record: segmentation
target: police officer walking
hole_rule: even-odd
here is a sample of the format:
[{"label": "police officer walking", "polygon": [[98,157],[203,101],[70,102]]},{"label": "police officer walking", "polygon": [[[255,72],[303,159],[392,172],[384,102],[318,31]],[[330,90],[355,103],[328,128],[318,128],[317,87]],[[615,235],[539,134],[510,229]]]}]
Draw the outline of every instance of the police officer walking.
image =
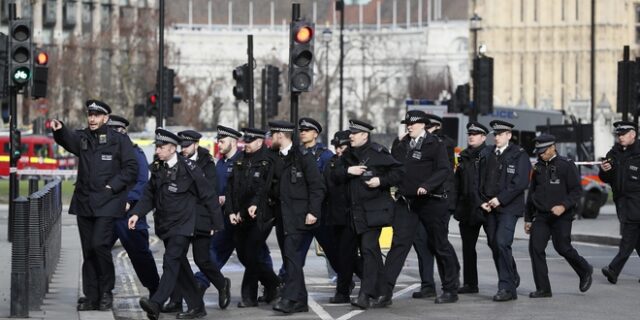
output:
[{"label": "police officer walking", "polygon": [[374,127],[368,123],[358,120],[349,120],[349,126],[351,147],[345,151],[339,161],[333,177],[337,183],[346,183],[351,222],[358,236],[358,243],[363,260],[363,267],[360,291],[358,297],[351,301],[352,305],[365,310],[370,307],[371,299],[376,299],[380,294],[379,289],[384,280],[384,269],[379,240],[382,228],[391,225],[393,217],[394,205],[390,190],[391,186],[396,186],[400,183],[404,173],[402,164],[393,158],[387,148],[370,140],[370,134]]},{"label": "police officer walking", "polygon": [[297,251],[306,235],[310,230],[318,225],[326,189],[314,158],[311,154],[303,155],[298,147],[293,145],[292,136],[295,129],[295,124],[284,121],[270,121],[269,125],[272,136],[272,149],[277,150],[281,163],[276,168],[274,175],[278,181],[277,190],[280,203],[280,215],[275,218],[279,220],[281,232],[284,236],[281,248],[287,275],[281,293],[281,298],[272,309],[285,313],[308,312],[307,295],[304,279],[303,264]]},{"label": "police officer walking", "polygon": [[513,241],[515,228],[518,218],[524,215],[524,194],[529,185],[529,176],[531,169],[531,164],[527,153],[519,146],[510,142],[514,125],[505,121],[495,120],[490,122],[495,138],[495,146],[489,146],[488,155],[479,161],[479,186],[478,190],[481,203],[480,208],[485,211],[486,219],[485,230],[497,269],[499,279],[498,291],[492,300],[501,302],[518,299],[516,289],[519,284],[519,278],[513,259],[511,246]]},{"label": "police officer walking", "polygon": [[457,291],[458,287],[459,267],[456,254],[448,239],[448,225],[450,217],[448,210],[447,194],[444,186],[445,182],[453,172],[447,157],[445,146],[440,139],[425,129],[429,121],[424,111],[412,110],[407,112],[403,122],[407,125],[408,133],[394,147],[392,151],[394,158],[403,163],[407,173],[398,188],[397,195],[398,201],[394,233],[394,240],[398,240],[397,244],[392,242],[392,248],[387,259],[392,262],[386,267],[386,273],[387,281],[385,291],[376,303],[375,307],[383,307],[390,305],[393,292],[393,287],[403,265],[410,247],[406,243],[410,235],[415,233],[420,224],[425,229],[427,238],[426,244],[429,252],[438,261],[443,291],[442,295],[436,298],[435,303],[452,303],[458,300]]},{"label": "police officer walking", "polygon": [[602,180],[611,185],[617,214],[621,225],[621,238],[618,252],[608,266],[602,268],[602,272],[610,283],[616,284],[618,277],[630,255],[635,248],[640,256],[640,207],[640,145],[637,141],[637,124],[629,121],[617,121],[614,125],[617,142],[607,154],[601,166],[599,175]]},{"label": "police officer walking", "polygon": [[527,204],[525,214],[525,232],[531,235],[529,244],[529,248],[536,291],[529,294],[529,298],[543,298],[552,296],[546,261],[545,249],[551,237],[555,250],[566,259],[580,278],[579,290],[584,293],[591,287],[593,268],[571,245],[571,231],[574,209],[580,201],[582,190],[578,169],[572,161],[557,154],[554,135],[543,134],[535,138],[535,152],[539,158],[533,169],[531,183],[527,197]]},{"label": "police officer walking", "polygon": [[95,310],[107,310],[112,308],[113,300],[112,290],[115,284],[115,272],[112,254],[115,220],[125,215],[125,210],[129,188],[135,183],[138,170],[136,154],[130,139],[126,136],[108,128],[107,123],[112,109],[105,103],[97,100],[87,100],[86,104],[88,115],[88,127],[82,130],[72,131],[57,120],[53,120],[52,125],[55,142],[79,158],[78,172],[76,185],[68,213],[76,215],[83,255],[82,276],[84,297],[80,299],[77,307],[78,311]]},{"label": "police officer walking", "polygon": [[263,144],[266,132],[255,128],[243,128],[244,151],[237,159],[233,166],[233,170],[229,177],[226,198],[225,212],[234,229],[234,239],[239,259],[245,268],[241,289],[241,300],[237,306],[241,308],[258,306],[258,279],[265,285],[265,302],[269,303],[277,297],[277,291],[280,281],[270,265],[263,263],[260,259],[260,254],[272,229],[274,222],[274,215],[267,203],[274,169],[270,152]]},{"label": "police officer walking", "polygon": [[156,152],[157,159],[151,166],[152,174],[142,198],[131,211],[132,215],[129,221],[129,228],[133,230],[138,219],[154,208],[155,231],[159,238],[163,240],[165,247],[163,262],[163,271],[158,289],[150,299],[143,296],[140,300],[140,305],[150,319],[158,319],[161,307],[175,289],[179,290],[187,301],[188,310],[177,314],[177,319],[191,319],[203,317],[206,313],[202,295],[194,278],[187,256],[189,246],[196,229],[197,216],[200,212],[199,206],[205,207],[209,217],[220,215],[219,206],[215,192],[196,163],[175,152],[181,140],[178,136],[162,128],[158,128],[155,132]]},{"label": "police officer walking", "polygon": [[[148,231],[149,227],[145,217],[139,219],[134,230],[129,230],[128,225],[128,215],[116,219],[114,223],[114,229],[115,235],[113,242],[119,239],[123,246],[141,283],[149,290],[149,296],[153,295],[157,289],[159,282],[159,277],[155,261],[152,253],[149,247],[149,235]],[[138,166],[138,172],[136,182],[132,189],[128,192],[125,212],[133,208],[142,195],[145,185],[149,178],[149,172],[147,159],[142,149],[138,145],[133,145]],[[120,133],[126,135],[129,121],[123,117],[115,115],[110,115],[107,125]]]}]

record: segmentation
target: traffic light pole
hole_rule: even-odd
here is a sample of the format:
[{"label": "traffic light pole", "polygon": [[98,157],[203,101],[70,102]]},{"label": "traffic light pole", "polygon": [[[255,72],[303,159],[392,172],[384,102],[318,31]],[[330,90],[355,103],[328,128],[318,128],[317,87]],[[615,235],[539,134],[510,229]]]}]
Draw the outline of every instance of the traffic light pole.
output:
[{"label": "traffic light pole", "polygon": [[159,89],[157,93],[158,97],[157,103],[158,107],[156,117],[156,127],[164,127],[164,116],[165,108],[164,104],[165,100],[164,93],[164,43],[165,5],[165,0],[159,0],[159,26],[158,61],[157,86]]},{"label": "traffic light pole", "polygon": [[266,90],[267,86],[266,81],[267,75],[267,69],[266,67],[262,69],[261,76],[261,125],[262,129],[266,129],[267,127],[267,115],[266,94]]},{"label": "traffic light pole", "polygon": [[345,5],[343,0],[339,0],[341,6],[340,15],[340,52],[339,67],[340,71],[339,84],[339,130],[344,130],[343,123],[343,93],[344,71],[344,34],[343,36],[344,30],[344,17]]},{"label": "traffic light pole", "polygon": [[[20,145],[15,145],[15,136],[17,132],[17,88],[11,83],[8,83],[9,91],[8,100],[9,104],[10,126],[10,152],[9,163],[10,167],[9,184],[9,204],[8,227],[8,240],[10,243],[13,239],[13,226],[15,219],[15,206],[14,201],[19,195],[19,181],[17,175],[17,165],[19,159],[15,157],[16,151],[20,151]],[[12,2],[13,3],[9,3],[9,21],[16,20],[16,4]],[[7,60],[5,65],[9,66],[9,61]],[[5,79],[9,82],[12,80],[10,79]],[[11,59],[9,54],[7,59]],[[8,72],[9,75],[12,72]]]},{"label": "traffic light pole", "polygon": [[248,75],[249,89],[248,104],[249,108],[248,113],[248,117],[249,127],[253,128],[255,123],[254,118],[254,78],[253,73],[254,69],[253,48],[253,35],[248,35],[248,62],[249,70]]}]

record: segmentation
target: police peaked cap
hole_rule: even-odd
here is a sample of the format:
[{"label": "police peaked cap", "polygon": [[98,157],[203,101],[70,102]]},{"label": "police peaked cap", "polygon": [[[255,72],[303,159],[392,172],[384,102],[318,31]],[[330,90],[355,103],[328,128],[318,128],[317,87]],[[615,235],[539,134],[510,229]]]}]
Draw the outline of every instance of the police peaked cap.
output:
[{"label": "police peaked cap", "polygon": [[182,141],[181,142],[181,146],[183,147],[187,147],[196,142],[199,142],[200,138],[202,138],[202,134],[194,130],[183,130],[185,131],[178,132],[178,135]]},{"label": "police peaked cap", "polygon": [[314,130],[318,133],[322,133],[322,127],[319,122],[311,118],[305,117],[299,119],[298,124],[299,130]]},{"label": "police peaked cap", "polygon": [[266,131],[260,129],[252,128],[242,128],[241,130],[243,133],[243,140],[248,143],[255,141],[257,139],[265,139],[266,135]]},{"label": "police peaked cap", "polygon": [[107,125],[111,127],[121,127],[126,129],[129,126],[130,122],[125,118],[121,116],[115,115],[110,115],[108,120]]},{"label": "police peaked cap", "polygon": [[292,123],[287,121],[281,120],[268,121],[269,131],[274,132],[293,132],[295,129],[295,124]]},{"label": "police peaked cap", "polygon": [[489,133],[489,129],[485,126],[475,121],[471,121],[466,125],[467,131],[467,133],[479,134],[483,134],[486,135]]},{"label": "police peaked cap", "polygon": [[496,133],[500,133],[506,131],[512,131],[514,125],[508,122],[500,120],[494,120],[490,122],[490,126],[495,134]]},{"label": "police peaked cap", "polygon": [[426,113],[422,111],[418,110],[409,110],[405,115],[405,119],[401,120],[401,124],[405,124],[410,125],[412,124],[419,123],[429,124],[429,120]]},{"label": "police peaked cap", "polygon": [[181,140],[177,135],[163,128],[160,127],[155,130],[155,144],[158,145],[163,145],[168,143],[176,145],[176,146],[180,144]]},{"label": "police peaked cap", "polygon": [[97,112],[105,114],[111,114],[111,109],[109,105],[104,102],[98,100],[94,100],[90,99],[85,102],[85,106],[86,106],[88,112]]},{"label": "police peaked cap", "polygon": [[631,130],[633,130],[637,132],[637,124],[633,122],[629,121],[618,121],[614,123],[613,124],[615,133],[618,134],[624,134]]},{"label": "police peaked cap", "polygon": [[235,139],[239,139],[242,137],[242,133],[238,131],[231,128],[220,125],[217,126],[218,139],[222,139],[226,137],[230,137]]},{"label": "police peaked cap", "polygon": [[436,115],[432,114],[426,114],[426,116],[429,121],[429,125],[433,126],[438,125],[442,126],[443,124],[443,119],[440,117]]},{"label": "police peaked cap", "polygon": [[355,133],[364,132],[370,133],[374,128],[372,125],[363,121],[355,119],[351,119],[350,121],[349,119],[349,129],[351,133]]},{"label": "police peaked cap", "polygon": [[345,130],[341,131],[337,131],[334,135],[333,139],[331,140],[331,144],[335,147],[339,147],[345,145],[350,145],[350,140],[349,135],[352,133],[348,130]]},{"label": "police peaked cap", "polygon": [[541,134],[541,135],[537,137],[534,139],[535,145],[534,153],[536,154],[540,154],[544,152],[551,146],[555,144],[556,140],[555,136],[548,134]]}]

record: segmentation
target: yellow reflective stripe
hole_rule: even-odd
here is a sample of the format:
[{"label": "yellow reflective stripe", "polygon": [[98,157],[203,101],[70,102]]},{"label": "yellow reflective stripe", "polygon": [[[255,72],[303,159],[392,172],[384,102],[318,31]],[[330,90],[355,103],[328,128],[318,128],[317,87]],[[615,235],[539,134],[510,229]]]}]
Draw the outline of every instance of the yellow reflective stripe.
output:
[{"label": "yellow reflective stripe", "polygon": [[30,163],[38,163],[51,164],[55,164],[57,163],[56,159],[51,158],[35,157],[30,157],[29,160]]},{"label": "yellow reflective stripe", "polygon": [[0,155],[0,162],[9,162],[10,159],[8,155]]}]

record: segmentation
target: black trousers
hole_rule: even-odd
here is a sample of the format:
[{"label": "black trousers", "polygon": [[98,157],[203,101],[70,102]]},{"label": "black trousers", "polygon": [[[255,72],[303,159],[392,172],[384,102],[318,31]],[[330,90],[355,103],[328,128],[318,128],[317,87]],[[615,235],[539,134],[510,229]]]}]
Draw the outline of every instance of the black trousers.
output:
[{"label": "black trousers", "polygon": [[114,228],[115,236],[113,240],[119,239],[126,252],[137,275],[141,283],[152,293],[158,288],[159,278],[157,267],[152,253],[149,247],[149,234],[148,229],[142,229],[128,230],[128,217],[124,217],[118,218],[114,221],[115,225]]},{"label": "black trousers", "polygon": [[548,276],[548,267],[547,267],[545,250],[550,238],[556,251],[569,263],[579,277],[586,276],[590,270],[590,264],[571,246],[571,234],[572,220],[564,218],[559,218],[550,214],[537,215],[531,226],[529,246],[529,252],[531,257],[534,280],[537,290],[551,292],[551,288]]},{"label": "black trousers", "polygon": [[189,237],[179,235],[175,235],[164,239],[165,251],[163,258],[163,271],[157,291],[150,300],[162,305],[175,290],[183,295],[187,303],[188,309],[200,308],[204,303],[198,289],[191,267],[187,258],[189,247],[191,241]]},{"label": "black trousers", "polygon": [[241,296],[243,301],[256,302],[258,294],[258,281],[262,282],[263,285],[268,288],[273,288],[278,286],[280,281],[270,265],[263,263],[261,254],[266,241],[271,231],[271,225],[260,227],[254,222],[246,222],[234,228],[234,240],[239,260],[245,267],[241,288]]},{"label": "black trousers", "polygon": [[402,200],[395,202],[395,215],[392,225],[393,231],[391,247],[387,254],[384,266],[384,283],[380,285],[381,291],[380,295],[391,295],[395,286],[397,280],[416,237],[416,230],[420,222],[417,214],[409,210],[407,204]]},{"label": "black trousers", "polygon": [[304,233],[292,233],[284,235],[283,243],[283,257],[285,269],[287,270],[287,274],[281,294],[282,298],[298,302],[307,303],[308,295],[305,284],[303,269],[303,261],[298,253],[298,249],[304,237]]},{"label": "black trousers", "polygon": [[418,223],[415,234],[415,238],[413,244],[414,249],[416,252],[418,260],[419,271],[421,280],[421,289],[435,289],[434,272],[434,256],[429,249],[428,244],[428,235],[426,229],[422,224]]},{"label": "black trousers", "polygon": [[115,283],[115,272],[113,260],[111,252],[113,245],[114,217],[95,217],[77,216],[77,222],[81,244],[83,257],[82,271],[83,289],[83,293],[88,300],[97,303],[103,294],[113,290]]},{"label": "black trousers", "polygon": [[[463,276],[464,284],[473,287],[478,287],[477,255],[476,248],[480,230],[484,225],[485,233],[489,233],[487,231],[486,224],[461,222],[460,221],[459,226],[462,243],[463,267]],[[517,269],[515,261],[512,256],[512,268],[517,276]]]},{"label": "black trousers", "polygon": [[635,249],[638,255],[640,256],[640,224],[634,223],[627,223],[621,222],[621,238],[618,252],[609,265],[609,266],[616,275],[619,275],[623,268],[626,262],[633,251]]},{"label": "black trousers", "polygon": [[363,261],[363,269],[361,281],[361,287],[359,295],[365,294],[369,297],[375,298],[382,294],[381,287],[385,278],[384,272],[384,268],[381,251],[379,243],[379,239],[381,232],[381,228],[370,228],[370,229],[358,235],[358,241]]},{"label": "black trousers", "polygon": [[517,272],[512,253],[512,246],[516,224],[519,217],[512,214],[497,213],[491,212],[486,215],[485,231],[487,235],[488,244],[491,249],[494,262],[495,263],[499,279],[498,288],[506,290],[512,293],[516,293],[516,278]]},{"label": "black trousers", "polygon": [[357,236],[353,228],[347,225],[333,225],[333,238],[336,245],[334,249],[337,257],[336,266],[335,270],[337,274],[336,292],[345,295],[349,295],[351,291],[351,285],[354,272],[360,276],[361,276],[361,266],[358,268],[359,263],[358,252]]}]

